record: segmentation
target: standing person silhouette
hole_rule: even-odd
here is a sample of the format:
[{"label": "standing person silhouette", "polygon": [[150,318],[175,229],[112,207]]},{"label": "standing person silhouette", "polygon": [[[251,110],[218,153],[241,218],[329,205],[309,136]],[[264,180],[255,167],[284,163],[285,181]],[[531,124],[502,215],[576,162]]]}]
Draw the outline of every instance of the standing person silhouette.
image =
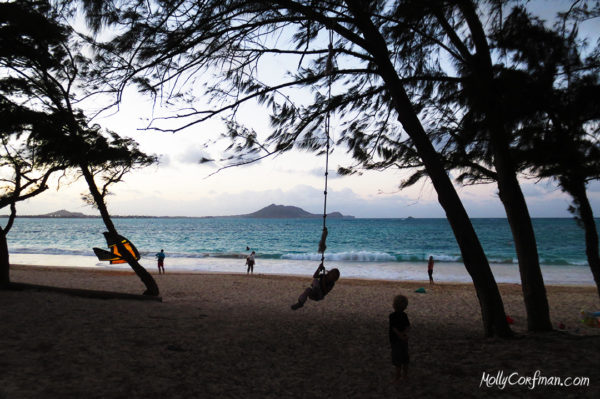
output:
[{"label": "standing person silhouette", "polygon": [[160,275],[161,273],[162,270],[162,274],[165,274],[164,265],[164,260],[166,256],[163,249],[161,249],[160,252],[155,255],[156,259],[157,257],[158,269]]},{"label": "standing person silhouette", "polygon": [[433,256],[430,256],[429,258],[427,271],[428,269],[429,280],[430,284],[434,284],[434,281],[432,276],[433,274],[434,261]]},{"label": "standing person silhouette", "polygon": [[253,274],[253,270],[255,262],[255,251],[252,251],[250,255],[246,258],[247,272],[247,274]]},{"label": "standing person silhouette", "polygon": [[410,327],[410,323],[407,315],[405,311],[408,305],[408,300],[406,296],[402,295],[397,295],[393,301],[393,306],[394,312],[389,315],[389,337],[392,355],[392,362],[396,369],[396,373],[394,383],[399,383],[402,378],[407,378],[409,364],[408,341],[408,334]]}]

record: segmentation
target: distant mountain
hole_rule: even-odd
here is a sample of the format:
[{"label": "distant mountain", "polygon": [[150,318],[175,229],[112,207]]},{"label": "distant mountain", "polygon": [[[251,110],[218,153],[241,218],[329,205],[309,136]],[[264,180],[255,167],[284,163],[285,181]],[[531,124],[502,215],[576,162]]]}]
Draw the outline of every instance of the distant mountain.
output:
[{"label": "distant mountain", "polygon": [[[289,218],[322,218],[322,214],[312,214],[298,207],[272,204],[253,213],[243,215],[221,216],[219,217],[234,218],[276,218],[280,219]],[[18,217],[25,218],[97,218],[100,216],[88,215],[78,212],[71,212],[63,209],[58,211],[40,215],[18,215]],[[213,216],[198,217],[172,216],[148,216],[130,215],[126,216],[116,215],[112,215],[112,218],[216,218]],[[354,219],[354,216],[343,215],[339,212],[328,213],[328,218],[339,219]],[[6,217],[9,215],[0,215],[0,217]]]},{"label": "distant mountain", "polygon": [[91,218],[95,216],[86,215],[82,213],[78,212],[71,212],[63,209],[58,211],[52,212],[47,214],[39,215],[38,215],[34,217],[45,218]]},{"label": "distant mountain", "polygon": [[[235,217],[246,218],[322,218],[322,214],[312,214],[298,207],[272,204],[271,205],[249,214],[235,216]],[[328,213],[328,218],[334,218],[338,219],[342,218],[353,219],[354,216],[343,215],[339,212]]]}]

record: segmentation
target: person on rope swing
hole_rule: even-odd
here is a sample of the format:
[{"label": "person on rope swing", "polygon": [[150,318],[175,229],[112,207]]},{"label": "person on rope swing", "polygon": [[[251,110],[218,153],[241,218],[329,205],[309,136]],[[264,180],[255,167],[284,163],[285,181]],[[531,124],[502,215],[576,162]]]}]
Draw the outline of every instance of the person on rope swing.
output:
[{"label": "person on rope swing", "polygon": [[292,311],[303,307],[308,298],[316,301],[322,300],[333,288],[340,275],[339,269],[335,268],[328,271],[327,272],[322,262],[313,275],[313,280],[311,286],[305,289],[305,290],[299,297],[297,302],[291,306]]}]

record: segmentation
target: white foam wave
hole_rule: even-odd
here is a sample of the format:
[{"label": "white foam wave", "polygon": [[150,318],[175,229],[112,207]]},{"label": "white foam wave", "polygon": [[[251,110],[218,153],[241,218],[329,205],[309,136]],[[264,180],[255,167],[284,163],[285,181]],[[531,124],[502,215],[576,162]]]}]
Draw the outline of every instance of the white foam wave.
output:
[{"label": "white foam wave", "polygon": [[[387,253],[381,252],[357,251],[349,251],[351,252],[329,253],[325,253],[325,260],[332,261],[343,261],[366,262],[393,262],[397,261],[396,257]],[[317,253],[302,253],[300,254],[286,254],[282,255],[282,259],[293,260],[316,261],[321,261],[321,254]]]},{"label": "white foam wave", "polygon": [[423,260],[428,260],[429,256],[433,256],[434,260],[440,262],[459,262],[462,260],[461,256],[457,255],[458,256],[446,255],[434,254],[430,254]]},{"label": "white foam wave", "polygon": [[[416,262],[373,262],[369,264],[349,261],[340,261],[334,265],[341,271],[343,278],[367,278],[395,280],[427,281],[426,265],[422,261]],[[11,258],[12,264],[56,266],[66,267],[70,266],[130,270],[129,265],[110,265],[106,262],[99,262],[95,256],[32,254],[14,254]],[[200,272],[246,273],[246,267],[243,260],[210,257],[200,258],[176,258],[170,257],[165,265],[167,271]],[[312,260],[270,259],[257,258],[255,273],[264,274],[279,274],[302,275],[308,278],[314,273],[316,265]],[[544,281],[548,284],[593,285],[593,278],[589,267],[573,266],[542,266]],[[441,282],[473,282],[462,263],[439,262],[434,269],[434,280]],[[491,264],[491,268],[497,282],[502,283],[521,283],[518,265]],[[149,272],[156,273],[156,264],[154,259],[144,258],[140,262]]]}]

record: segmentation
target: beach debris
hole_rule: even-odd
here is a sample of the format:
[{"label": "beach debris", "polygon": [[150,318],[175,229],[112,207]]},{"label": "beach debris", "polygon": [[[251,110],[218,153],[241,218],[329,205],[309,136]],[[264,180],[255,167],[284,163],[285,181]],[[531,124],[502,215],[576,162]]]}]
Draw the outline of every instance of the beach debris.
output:
[{"label": "beach debris", "polygon": [[173,344],[169,344],[166,349],[172,351],[180,352],[184,352],[186,350],[181,347],[181,346]]},{"label": "beach debris", "polygon": [[506,320],[508,324],[514,324],[514,320],[511,316],[507,315],[506,316]]},{"label": "beach debris", "polygon": [[583,324],[589,327],[593,327],[597,328],[600,327],[600,320],[598,319],[600,316],[600,312],[590,312],[582,310],[581,313],[582,318],[581,321]]},{"label": "beach debris", "polygon": [[419,288],[416,290],[415,289],[415,293],[426,293],[426,292],[425,288],[421,287]]}]

